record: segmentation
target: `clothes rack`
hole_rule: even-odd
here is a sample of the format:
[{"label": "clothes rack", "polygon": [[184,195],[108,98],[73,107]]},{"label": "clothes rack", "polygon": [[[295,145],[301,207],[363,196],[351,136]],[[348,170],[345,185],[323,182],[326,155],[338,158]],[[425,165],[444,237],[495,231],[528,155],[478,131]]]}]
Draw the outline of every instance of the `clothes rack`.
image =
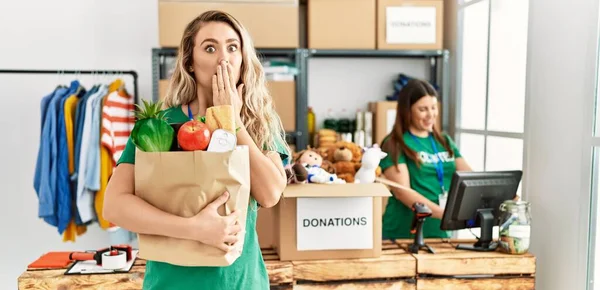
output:
[{"label": "clothes rack", "polygon": [[130,75],[133,77],[134,95],[134,100],[135,104],[139,104],[138,85],[138,75],[136,71],[128,70],[130,71],[116,70],[28,70],[6,69],[0,70],[0,74],[64,74],[85,74],[110,75]]}]

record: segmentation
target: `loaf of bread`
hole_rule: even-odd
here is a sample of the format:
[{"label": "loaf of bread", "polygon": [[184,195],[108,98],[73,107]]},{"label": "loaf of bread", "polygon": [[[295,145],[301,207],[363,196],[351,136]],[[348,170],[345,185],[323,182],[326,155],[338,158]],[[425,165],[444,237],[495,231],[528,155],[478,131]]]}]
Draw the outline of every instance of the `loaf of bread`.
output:
[{"label": "loaf of bread", "polygon": [[218,106],[209,107],[206,112],[206,116],[205,120],[206,124],[211,132],[217,129],[222,129],[230,132],[234,134],[236,133],[236,128],[235,113],[234,109],[232,105],[222,105]]}]

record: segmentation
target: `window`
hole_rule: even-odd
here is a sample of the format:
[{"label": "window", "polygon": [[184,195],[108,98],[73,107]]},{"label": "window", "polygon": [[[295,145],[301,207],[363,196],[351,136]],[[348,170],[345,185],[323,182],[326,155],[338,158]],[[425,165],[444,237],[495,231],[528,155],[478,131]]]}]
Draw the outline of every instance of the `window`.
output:
[{"label": "window", "polygon": [[[528,0],[458,0],[458,45],[457,59],[458,69],[456,141],[464,157],[474,170],[479,171],[512,170],[516,169],[521,170],[523,166],[523,143],[524,121],[528,14]],[[472,238],[471,232],[462,230],[456,233],[457,238]],[[479,231],[473,230],[477,236]]]}]

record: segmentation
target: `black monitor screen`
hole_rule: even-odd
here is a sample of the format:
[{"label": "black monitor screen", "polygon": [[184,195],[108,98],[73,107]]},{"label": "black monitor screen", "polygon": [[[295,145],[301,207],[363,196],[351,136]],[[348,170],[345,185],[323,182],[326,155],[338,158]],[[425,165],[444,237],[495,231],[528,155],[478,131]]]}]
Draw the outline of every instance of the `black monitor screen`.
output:
[{"label": "black monitor screen", "polygon": [[458,230],[478,227],[482,227],[482,234],[480,239],[491,240],[491,235],[492,227],[499,225],[499,207],[504,201],[515,199],[522,175],[522,171],[513,171],[475,172],[456,172],[453,176],[448,197],[441,224],[441,230]]}]

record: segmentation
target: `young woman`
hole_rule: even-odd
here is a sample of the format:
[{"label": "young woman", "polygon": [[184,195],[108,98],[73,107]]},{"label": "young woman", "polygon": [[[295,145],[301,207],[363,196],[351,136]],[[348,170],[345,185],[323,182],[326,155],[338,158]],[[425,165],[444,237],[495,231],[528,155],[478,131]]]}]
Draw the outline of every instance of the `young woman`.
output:
[{"label": "young woman", "polygon": [[389,199],[383,218],[383,239],[392,239],[411,238],[410,230],[413,214],[410,208],[416,202],[420,202],[428,206],[433,212],[432,218],[426,219],[423,228],[424,237],[446,238],[450,236],[447,232],[440,230],[440,224],[444,209],[440,207],[440,196],[449,189],[452,176],[455,171],[471,171],[470,167],[461,155],[457,147],[448,135],[442,134],[435,124],[438,117],[437,94],[434,88],[426,82],[419,80],[411,80],[399,93],[396,119],[392,132],[382,141],[382,148],[388,155],[379,163],[385,177],[411,189],[406,191],[398,188],[392,188],[393,198]]},{"label": "young woman", "polygon": [[236,215],[220,216],[216,211],[219,206],[225,203],[228,197],[226,192],[192,218],[183,218],[163,212],[134,195],[134,176],[135,148],[130,139],[108,184],[105,200],[104,215],[107,220],[133,232],[168,236],[199,241],[227,251],[231,251],[240,234],[246,234],[242,255],[229,267],[183,267],[155,261],[147,261],[143,289],[269,289],[269,281],[259,245],[255,228],[258,203],[263,207],[271,207],[277,204],[286,185],[286,177],[282,161],[290,155],[290,150],[285,141],[281,122],[274,110],[272,99],[265,85],[263,70],[248,33],[242,25],[229,14],[217,11],[210,11],[202,14],[186,26],[180,46],[175,71],[171,79],[170,89],[165,99],[166,115],[172,123],[182,122],[204,115],[208,107],[219,105],[233,105],[237,113],[237,139],[239,145],[248,145],[250,149],[251,199],[244,233],[236,222]]}]

